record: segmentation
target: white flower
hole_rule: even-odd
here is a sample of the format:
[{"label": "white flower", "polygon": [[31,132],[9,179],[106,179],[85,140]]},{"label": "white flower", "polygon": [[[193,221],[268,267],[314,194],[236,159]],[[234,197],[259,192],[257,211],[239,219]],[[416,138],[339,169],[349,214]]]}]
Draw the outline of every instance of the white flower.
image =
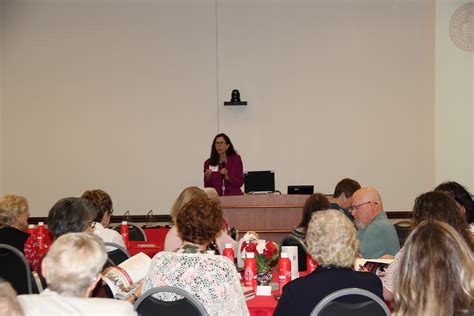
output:
[{"label": "white flower", "polygon": [[257,247],[256,246],[257,251],[259,254],[263,254],[263,252],[265,248],[266,241],[264,240],[258,240]]}]

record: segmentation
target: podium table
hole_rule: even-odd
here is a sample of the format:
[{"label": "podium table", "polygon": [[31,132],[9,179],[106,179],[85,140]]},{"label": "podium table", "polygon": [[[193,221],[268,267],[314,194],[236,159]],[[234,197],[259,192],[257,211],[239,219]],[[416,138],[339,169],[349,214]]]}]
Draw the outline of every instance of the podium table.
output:
[{"label": "podium table", "polygon": [[239,233],[239,238],[243,236],[247,231],[254,231],[258,233],[262,239],[270,240],[278,242],[285,236],[289,234],[293,228],[297,227],[301,219],[302,209],[305,202],[309,195],[292,195],[270,194],[264,194],[260,195],[252,195],[228,196],[220,197],[221,205],[223,210],[224,216],[230,227],[235,227]]}]

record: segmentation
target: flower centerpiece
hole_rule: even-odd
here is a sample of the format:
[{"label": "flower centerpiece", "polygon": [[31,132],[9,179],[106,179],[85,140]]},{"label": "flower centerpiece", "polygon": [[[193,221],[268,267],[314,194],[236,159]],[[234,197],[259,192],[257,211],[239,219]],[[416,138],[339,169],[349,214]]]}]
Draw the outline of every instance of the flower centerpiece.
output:
[{"label": "flower centerpiece", "polygon": [[257,265],[257,270],[259,283],[266,283],[268,284],[271,280],[271,267],[275,265],[279,256],[280,250],[279,245],[271,241],[267,241],[260,239],[256,232],[247,232],[241,240],[241,244],[240,248],[242,260],[245,260],[248,252],[254,252]]}]

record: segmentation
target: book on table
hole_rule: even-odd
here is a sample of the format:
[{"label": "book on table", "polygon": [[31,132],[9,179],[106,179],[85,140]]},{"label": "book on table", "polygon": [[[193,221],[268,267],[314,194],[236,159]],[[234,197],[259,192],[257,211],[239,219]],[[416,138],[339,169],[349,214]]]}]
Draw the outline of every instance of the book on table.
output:
[{"label": "book on table", "polygon": [[248,287],[242,286],[242,290],[244,295],[245,300],[249,300],[255,297],[255,292],[254,287]]},{"label": "book on table", "polygon": [[364,271],[371,272],[377,275],[378,276],[380,276],[380,273],[385,272],[385,270],[388,266],[394,259],[367,259],[357,258],[354,265],[354,270],[357,271]]},{"label": "book on table", "polygon": [[117,266],[107,269],[102,277],[103,282],[108,285],[114,297],[114,298],[124,300],[131,296],[138,288],[141,284],[142,279],[145,277],[151,263],[151,258],[143,253],[139,253],[134,256],[126,260]]}]

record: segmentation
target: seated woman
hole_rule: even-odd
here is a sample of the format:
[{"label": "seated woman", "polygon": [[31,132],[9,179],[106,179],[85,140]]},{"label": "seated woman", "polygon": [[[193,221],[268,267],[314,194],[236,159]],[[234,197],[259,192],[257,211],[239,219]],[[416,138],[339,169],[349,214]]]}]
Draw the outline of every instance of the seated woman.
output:
[{"label": "seated woman", "polygon": [[110,242],[115,243],[125,248],[125,244],[122,236],[116,231],[112,229],[106,228],[109,225],[112,213],[113,213],[113,206],[112,201],[109,195],[105,191],[98,189],[86,191],[82,194],[82,198],[87,200],[93,205],[96,210],[97,214],[94,220],[95,221],[94,234],[98,236],[105,242]]},{"label": "seated woman", "polygon": [[37,237],[23,231],[28,227],[29,208],[28,203],[25,197],[13,195],[5,195],[0,200],[0,243],[11,245],[21,251],[25,256],[29,262],[32,269],[37,270],[41,256],[38,247]]},{"label": "seated woman", "polygon": [[461,209],[465,215],[466,221],[470,225],[471,233],[474,234],[474,202],[472,198],[471,199],[471,194],[465,187],[458,183],[453,181],[448,181],[442,183],[435,188],[435,191],[443,192],[446,193],[456,201]]},{"label": "seated woman", "polygon": [[[195,295],[204,305],[209,315],[249,315],[239,280],[239,276],[232,262],[226,257],[215,255],[209,255],[205,253],[208,246],[222,229],[222,211],[216,202],[212,201],[206,197],[198,197],[185,204],[176,217],[179,236],[183,241],[181,247],[172,252],[159,252],[153,259],[149,270],[143,281],[142,293],[154,287],[170,285],[181,288]],[[175,300],[176,296],[169,294],[156,294],[158,298],[170,301]]]},{"label": "seated woman", "polygon": [[474,263],[472,249],[461,235],[451,226],[445,223],[436,221],[425,221],[418,225],[409,237],[404,247],[404,251],[399,264],[399,275],[395,289],[395,306],[394,315],[412,316],[417,315],[443,316],[448,315],[474,315],[474,309],[473,297],[474,291]]},{"label": "seated woman", "polygon": [[307,198],[303,207],[302,216],[301,220],[297,228],[293,229],[291,234],[300,239],[304,242],[306,237],[306,231],[312,215],[315,212],[329,209],[330,203],[326,196],[320,193],[314,193]]},{"label": "seated woman", "polygon": [[98,237],[88,233],[70,233],[60,237],[54,242],[43,260],[42,265],[48,288],[40,294],[26,295],[19,295],[18,299],[26,315],[136,315],[130,302],[99,298],[89,298],[93,288],[101,279],[101,271],[107,256],[102,240]]},{"label": "seated woman", "polygon": [[[202,189],[195,187],[186,187],[180,194],[173,204],[171,212],[171,217],[174,225],[168,232],[165,238],[164,247],[164,251],[171,251],[176,249],[181,246],[183,242],[181,238],[179,237],[176,219],[184,205],[195,198],[208,198],[212,199],[212,195],[210,198]],[[214,250],[218,250],[220,254],[222,254],[226,243],[231,243],[234,249],[234,253],[237,253],[237,242],[230,237],[224,229],[225,221],[223,218],[221,229],[217,234],[215,239],[209,245],[209,249]]]},{"label": "seated woman", "polygon": [[[462,235],[468,245],[472,248],[472,243],[467,223],[462,212],[460,210],[456,203],[447,193],[433,191],[422,194],[416,198],[413,210],[412,228],[416,228],[420,223],[426,220],[431,221],[435,220],[444,222],[450,225]],[[406,248],[404,246],[396,255],[394,260],[385,271],[385,275],[382,280],[384,289],[383,290],[384,299],[387,301],[392,301],[395,284],[398,276],[398,271],[401,257]]]},{"label": "seated woman", "polygon": [[[74,197],[70,197],[61,199],[55,203],[48,213],[48,228],[52,233],[54,237],[54,241],[64,234],[75,232],[85,232],[92,233],[93,231],[94,219],[96,215],[96,212],[92,205],[85,199]],[[41,265],[38,270],[39,276],[44,288],[45,286],[45,281]]]},{"label": "seated woman", "polygon": [[[382,285],[379,279],[375,274],[364,272],[357,272],[352,269],[359,250],[359,242],[357,238],[356,229],[350,220],[342,212],[335,210],[327,210],[314,213],[309,224],[306,239],[309,251],[314,259],[320,264],[311,274],[292,281],[283,287],[283,292],[273,315],[309,315],[315,306],[328,295],[338,290],[353,287],[367,290],[382,298]],[[359,302],[360,298],[356,296],[344,299],[345,302]]]}]

